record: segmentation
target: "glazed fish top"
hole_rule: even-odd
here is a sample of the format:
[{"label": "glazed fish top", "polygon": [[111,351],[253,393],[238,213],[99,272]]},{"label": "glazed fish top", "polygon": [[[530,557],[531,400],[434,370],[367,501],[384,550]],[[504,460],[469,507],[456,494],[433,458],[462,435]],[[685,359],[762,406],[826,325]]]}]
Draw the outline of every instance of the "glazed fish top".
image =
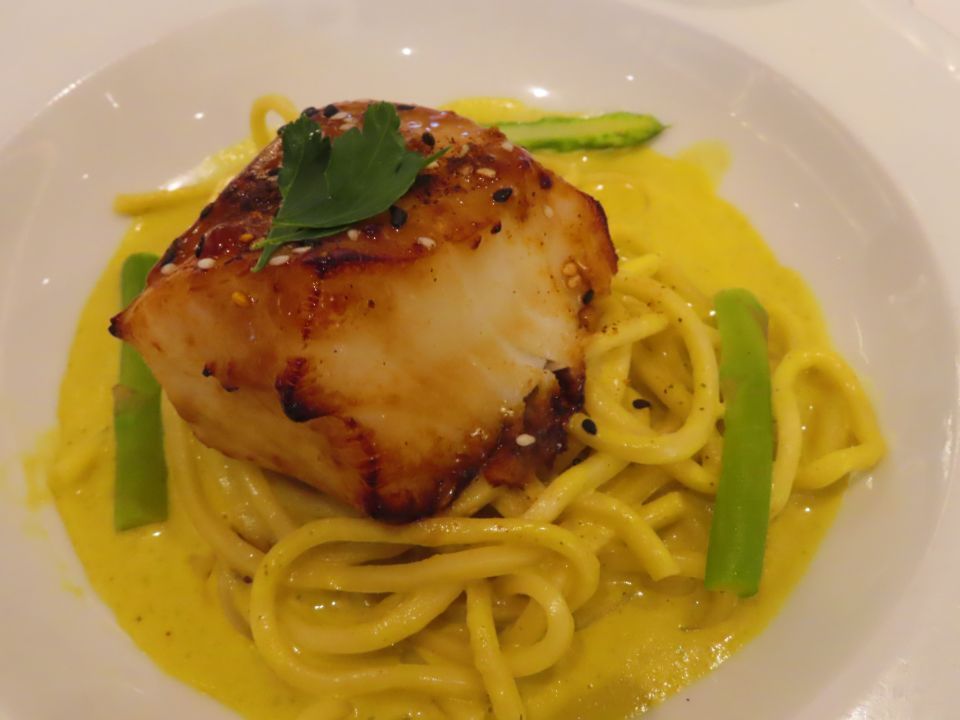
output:
[{"label": "glazed fish top", "polygon": [[[281,201],[277,180],[283,145],[275,140],[203,211],[195,224],[172,244],[150,275],[147,289],[111,323],[111,332],[138,348],[181,416],[203,442],[228,454],[307,482],[379,519],[405,521],[442,511],[469,480],[481,473],[492,482],[519,485],[548,467],[565,443],[564,421],[582,403],[583,351],[592,303],[607,293],[617,262],[600,204],[546,169],[497,130],[483,128],[455,113],[399,104],[400,131],[409,149],[428,155],[445,147],[446,153],[420,173],[410,190],[388,210],[317,242],[281,246],[262,270],[253,271],[261,252],[250,246],[268,233]],[[362,123],[366,101],[339,103],[310,114],[331,139]]]}]

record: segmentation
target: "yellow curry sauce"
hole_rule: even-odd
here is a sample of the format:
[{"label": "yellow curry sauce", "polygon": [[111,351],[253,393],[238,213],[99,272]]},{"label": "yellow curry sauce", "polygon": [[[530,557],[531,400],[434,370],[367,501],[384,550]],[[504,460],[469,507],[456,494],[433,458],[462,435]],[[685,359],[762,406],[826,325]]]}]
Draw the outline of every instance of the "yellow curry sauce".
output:
[{"label": "yellow curry sauce", "polygon": [[[49,480],[54,499],[92,586],[115,613],[119,624],[162,669],[253,719],[290,720],[309,704],[309,698],[279,681],[260,659],[251,641],[227,622],[208,576],[214,556],[191,526],[175,494],[166,523],[118,534],[113,529],[112,389],[118,373],[119,344],[106,331],[107,319],[119,309],[119,270],[124,257],[139,250],[159,253],[196,218],[204,198],[137,217],[83,308],[60,395],[60,442]],[[800,577],[838,510],[841,489],[813,495],[796,495],[771,527],[761,592],[715,623],[703,623],[702,593],[680,592],[671,581],[630,585],[577,637],[570,655],[554,669],[519,682],[531,718],[624,718],[657,702],[710,671],[765,627]],[[702,145],[671,159],[648,149],[540,155],[539,160],[601,201],[607,212],[614,241],[624,258],[651,251],[661,254],[691,283],[709,296],[725,286],[749,287],[765,305],[789,305],[804,336],[826,343],[826,332],[816,301],[800,277],[779,264],[743,215],[716,194],[715,182],[725,165],[725,154],[719,146]],[[456,102],[450,107],[481,122],[535,117],[536,112],[513,101],[482,99]],[[208,160],[204,168],[231,168],[254,151],[248,140]],[[362,715],[384,720],[407,716],[394,702],[378,707],[375,701]]]}]

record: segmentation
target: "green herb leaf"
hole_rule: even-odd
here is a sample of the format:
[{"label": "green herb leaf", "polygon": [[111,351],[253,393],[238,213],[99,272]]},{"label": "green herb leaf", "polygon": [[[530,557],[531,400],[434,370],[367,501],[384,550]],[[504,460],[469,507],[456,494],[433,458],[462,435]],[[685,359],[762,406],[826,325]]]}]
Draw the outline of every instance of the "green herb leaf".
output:
[{"label": "green herb leaf", "polygon": [[370,105],[365,111],[362,130],[355,128],[332,140],[324,136],[318,124],[310,118],[303,116],[286,126],[282,132],[283,162],[278,178],[282,201],[267,237],[251,246],[263,251],[254,270],[260,270],[279,246],[293,242],[317,240],[344,231],[352,225],[386,210],[409,190],[419,172],[446,150],[427,157],[408,149],[399,131],[400,119],[392,103],[378,102]]}]

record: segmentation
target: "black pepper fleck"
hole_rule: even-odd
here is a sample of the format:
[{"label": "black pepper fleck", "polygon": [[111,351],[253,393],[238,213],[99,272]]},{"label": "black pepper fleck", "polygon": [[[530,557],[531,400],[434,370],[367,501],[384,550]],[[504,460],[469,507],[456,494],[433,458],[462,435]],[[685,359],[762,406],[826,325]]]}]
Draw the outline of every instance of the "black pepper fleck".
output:
[{"label": "black pepper fleck", "polygon": [[502,203],[507,201],[512,195],[513,189],[509,187],[497,189],[493,194],[493,200],[498,203]]},{"label": "black pepper fleck", "polygon": [[496,234],[500,232],[502,228],[502,223],[498,220],[492,227],[490,232],[492,233],[490,234]]},{"label": "black pepper fleck", "polygon": [[416,107],[411,104],[398,103],[395,106],[398,111],[407,111],[412,110]]},{"label": "black pepper fleck", "polygon": [[583,304],[586,305],[590,304],[594,298],[596,292],[591,288],[584,293],[581,299]]},{"label": "black pepper fleck", "polygon": [[596,435],[598,431],[597,425],[593,420],[589,418],[585,418],[581,424],[583,430],[587,433],[591,435]]},{"label": "black pepper fleck", "polygon": [[434,147],[436,142],[434,136],[429,132],[424,132],[421,137],[422,141],[429,147]]},{"label": "black pepper fleck", "polygon": [[329,104],[324,107],[323,111],[323,115],[325,118],[329,118],[338,113],[339,111],[337,107],[333,104]]},{"label": "black pepper fleck", "polygon": [[407,219],[407,212],[398,206],[392,205],[389,209],[390,221],[392,226],[396,229],[402,228]]},{"label": "black pepper fleck", "polygon": [[652,403],[644,399],[640,398],[632,401],[632,407],[639,410],[643,409],[650,408]]},{"label": "black pepper fleck", "polygon": [[539,184],[542,189],[550,189],[553,185],[551,177],[545,172],[541,172],[539,176]]}]

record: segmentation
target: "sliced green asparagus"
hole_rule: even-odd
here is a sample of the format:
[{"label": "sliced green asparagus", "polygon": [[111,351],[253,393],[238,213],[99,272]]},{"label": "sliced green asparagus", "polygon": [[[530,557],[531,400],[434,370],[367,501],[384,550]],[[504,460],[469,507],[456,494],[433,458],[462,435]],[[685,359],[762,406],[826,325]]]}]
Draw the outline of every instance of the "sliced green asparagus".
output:
[{"label": "sliced green asparagus", "polygon": [[539,120],[527,122],[505,122],[498,125],[499,129],[514,143],[531,150],[547,149],[561,151],[626,147],[643,144],[659,134],[664,128],[660,121],[650,115],[625,112],[615,112],[587,118],[565,117],[546,117]]},{"label": "sliced green asparagus", "polygon": [[750,292],[738,288],[721,291],[715,298],[716,317],[721,340],[720,382],[725,402],[724,441],[720,477],[708,547],[705,582],[708,589],[735,593],[743,598],[756,594],[761,579],[770,508],[773,454],[773,425],[771,384],[766,340],[767,315],[761,304]]},{"label": "sliced green asparagus", "polygon": [[[116,530],[121,531],[164,520],[167,513],[166,466],[164,457],[160,403],[160,387],[139,354],[131,345],[124,343],[121,349],[119,380],[114,390],[114,425],[116,444],[116,464],[114,522]],[[155,255],[143,253],[132,255],[125,260],[121,273],[121,292],[123,307],[127,306],[144,288],[147,275],[158,259]]]}]

